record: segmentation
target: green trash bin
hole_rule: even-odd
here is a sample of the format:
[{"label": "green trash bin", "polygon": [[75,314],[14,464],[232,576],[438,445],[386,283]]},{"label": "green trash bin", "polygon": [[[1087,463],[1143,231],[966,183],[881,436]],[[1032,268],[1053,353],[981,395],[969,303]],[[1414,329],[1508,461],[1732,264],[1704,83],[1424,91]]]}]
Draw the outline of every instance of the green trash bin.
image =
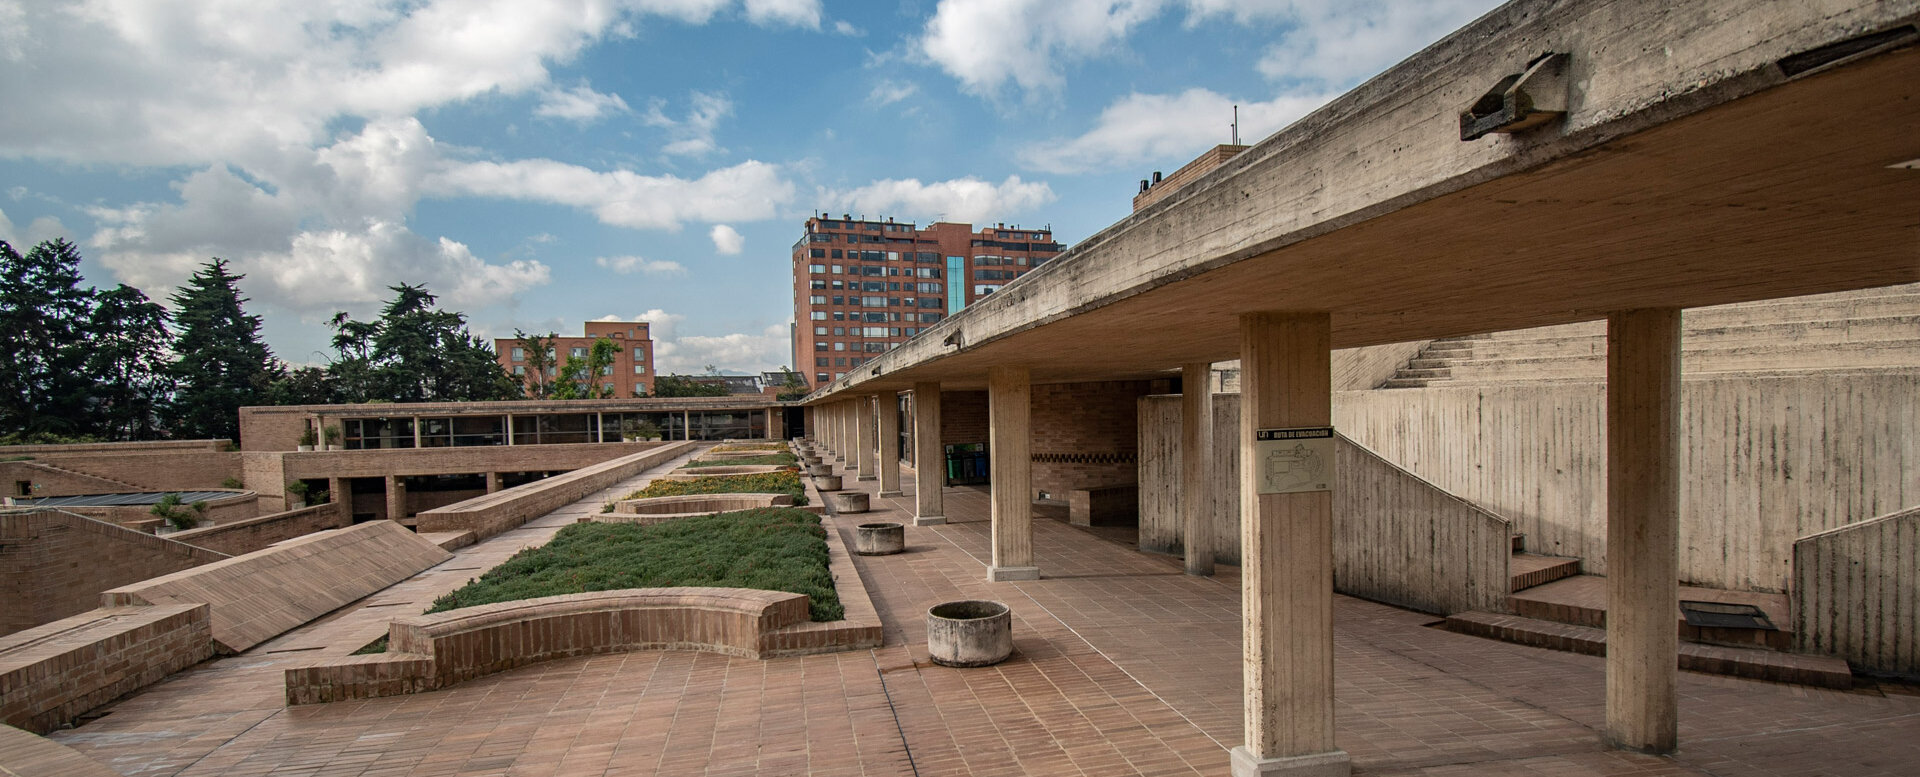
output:
[{"label": "green trash bin", "polygon": [[980,485],[989,483],[989,468],[986,443],[964,443],[945,445],[947,485]]}]

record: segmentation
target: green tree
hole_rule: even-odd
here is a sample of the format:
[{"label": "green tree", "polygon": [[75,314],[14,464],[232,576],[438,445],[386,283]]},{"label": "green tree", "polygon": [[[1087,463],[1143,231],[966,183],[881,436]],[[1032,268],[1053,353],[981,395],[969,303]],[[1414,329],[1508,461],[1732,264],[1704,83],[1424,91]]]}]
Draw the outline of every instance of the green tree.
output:
[{"label": "green tree", "polygon": [[112,440],[146,440],[158,437],[160,415],[173,388],[166,361],[174,338],[167,325],[171,318],[166,309],[133,287],[124,284],[98,294],[87,329],[92,337],[84,372],[94,381],[91,389],[93,426],[100,435]]},{"label": "green tree", "polygon": [[289,369],[283,368],[284,374],[269,387],[266,399],[269,405],[310,405],[333,404],[342,401],[338,388],[339,384],[326,369],[312,366]]},{"label": "green tree", "polygon": [[603,378],[609,376],[617,355],[623,349],[610,338],[600,337],[593,343],[584,359],[570,354],[560,372],[560,379],[553,393],[554,398],[565,399],[596,399],[613,398],[614,392],[604,384]]},{"label": "green tree", "polygon": [[534,399],[547,399],[553,396],[555,389],[553,372],[557,366],[555,362],[556,352],[554,342],[555,334],[551,332],[545,335],[531,335],[521,330],[515,329],[516,344],[522,351],[526,365],[527,374],[518,377],[524,382],[526,397]]},{"label": "green tree", "polygon": [[246,276],[228,273],[226,261],[217,258],[205,264],[171,298],[177,332],[175,347],[177,358],[167,371],[176,384],[176,394],[166,414],[171,431],[178,437],[238,439],[238,408],[262,404],[269,386],[279,378],[282,367],[259,337],[261,318],[246,314],[236,283]]},{"label": "green tree", "polygon": [[694,377],[669,374],[660,376],[655,380],[653,397],[697,397],[730,396],[732,392],[726,385],[701,381]]},{"label": "green tree", "polygon": [[469,332],[464,314],[436,308],[437,297],[423,286],[405,284],[389,287],[396,294],[374,322],[358,322],[341,312],[332,320],[339,357],[329,369],[346,401],[436,402],[517,399],[522,395],[515,381],[500,368],[492,347]]},{"label": "green tree", "polygon": [[93,290],[80,287],[79,254],[74,245],[62,239],[41,242],[22,255],[0,240],[0,353],[7,355],[0,363],[0,432],[69,435],[86,433],[90,425],[86,410],[91,383],[84,368],[89,350],[88,325],[93,305]]},{"label": "green tree", "polygon": [[776,396],[777,400],[788,401],[804,398],[810,391],[802,376],[786,366],[781,366],[783,378]]}]

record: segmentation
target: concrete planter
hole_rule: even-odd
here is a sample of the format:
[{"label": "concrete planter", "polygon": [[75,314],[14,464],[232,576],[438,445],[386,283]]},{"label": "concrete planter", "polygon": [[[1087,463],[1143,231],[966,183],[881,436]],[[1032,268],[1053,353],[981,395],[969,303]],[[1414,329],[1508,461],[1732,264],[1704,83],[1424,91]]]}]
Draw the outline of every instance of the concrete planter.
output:
[{"label": "concrete planter", "polygon": [[867,493],[859,491],[837,491],[828,497],[836,513],[863,513],[870,510],[869,497]]},{"label": "concrete planter", "polygon": [[993,665],[1006,659],[1012,652],[1011,611],[1004,603],[984,600],[964,600],[939,604],[930,608],[927,615],[928,649],[933,663],[951,667],[977,667]]},{"label": "concrete planter", "polygon": [[813,463],[808,466],[807,470],[809,475],[816,477],[834,475],[834,468],[830,465],[822,463]]},{"label": "concrete planter", "polygon": [[869,556],[898,554],[905,550],[904,526],[899,523],[885,522],[879,523],[862,524],[857,526],[854,547],[854,554]]},{"label": "concrete planter", "polygon": [[843,488],[841,476],[828,474],[826,475],[815,475],[813,478],[813,483],[816,489],[823,492],[838,491]]}]

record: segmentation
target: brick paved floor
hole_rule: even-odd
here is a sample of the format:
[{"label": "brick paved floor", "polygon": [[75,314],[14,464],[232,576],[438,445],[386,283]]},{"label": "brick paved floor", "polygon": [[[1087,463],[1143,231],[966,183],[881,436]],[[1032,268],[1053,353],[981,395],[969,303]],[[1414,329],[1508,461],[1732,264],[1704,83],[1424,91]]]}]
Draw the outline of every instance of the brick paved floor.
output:
[{"label": "brick paved floor", "polygon": [[[484,678],[436,693],[288,709],[281,702],[280,670],[314,656],[347,653],[382,634],[387,613],[417,611],[434,597],[599,506],[599,495],[457,554],[451,562],[239,656],[210,662],[122,702],[107,717],[54,737],[128,775],[728,775],[735,774],[1018,775],[1226,774],[1226,748],[1241,741],[1238,579],[1232,566],[1210,579],[1186,577],[1175,561],[1066,525],[1059,510],[1044,510],[1034,529],[1040,582],[986,583],[986,495],[978,489],[951,489],[946,527],[907,527],[909,553],[855,560],[886,625],[886,646],[874,651],[759,661],[675,651],[563,660]],[[1338,738],[1360,774],[1479,775],[1535,774],[1908,775],[1920,772],[1920,695],[1905,687],[1839,692],[1683,673],[1682,753],[1670,759],[1600,749],[1602,660],[1482,640],[1428,628],[1434,617],[1341,597],[1336,608]],[[922,614],[933,602],[994,597],[1015,610],[1016,656],[997,667],[965,670],[932,666],[926,659]],[[911,520],[911,481],[905,498],[877,500],[868,520]]]}]

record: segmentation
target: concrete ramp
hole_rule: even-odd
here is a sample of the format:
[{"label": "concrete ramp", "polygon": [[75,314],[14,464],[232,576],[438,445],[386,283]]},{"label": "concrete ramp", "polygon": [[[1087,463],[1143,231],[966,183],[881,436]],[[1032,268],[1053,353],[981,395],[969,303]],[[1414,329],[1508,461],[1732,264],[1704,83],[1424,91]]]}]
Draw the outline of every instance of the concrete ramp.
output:
[{"label": "concrete ramp", "polygon": [[239,653],[349,603],[416,574],[452,556],[434,543],[391,521],[379,521],[313,534],[248,554],[104,592],[101,600],[104,607],[198,603],[210,604],[213,641],[221,652]]}]

